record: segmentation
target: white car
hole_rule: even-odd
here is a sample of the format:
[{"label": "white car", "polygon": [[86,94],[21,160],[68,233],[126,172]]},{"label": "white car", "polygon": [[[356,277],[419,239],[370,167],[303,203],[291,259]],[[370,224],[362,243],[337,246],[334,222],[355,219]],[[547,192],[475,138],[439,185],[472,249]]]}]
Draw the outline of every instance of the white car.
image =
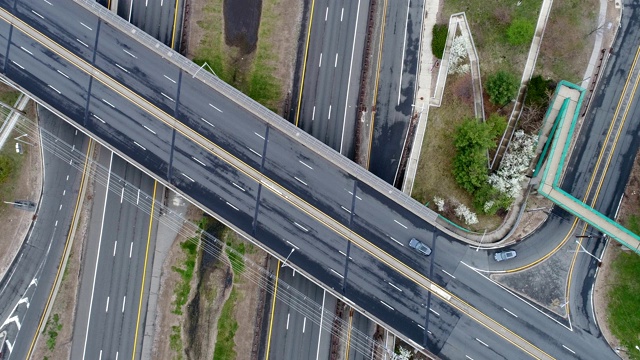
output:
[{"label": "white car", "polygon": [[432,250],[426,245],[415,238],[412,238],[409,243],[409,246],[414,249],[418,252],[422,254],[427,256],[431,254]]},{"label": "white car", "polygon": [[517,255],[515,250],[503,250],[505,251],[496,252],[494,255],[494,259],[499,262],[502,261],[511,259],[516,257],[516,255]]}]

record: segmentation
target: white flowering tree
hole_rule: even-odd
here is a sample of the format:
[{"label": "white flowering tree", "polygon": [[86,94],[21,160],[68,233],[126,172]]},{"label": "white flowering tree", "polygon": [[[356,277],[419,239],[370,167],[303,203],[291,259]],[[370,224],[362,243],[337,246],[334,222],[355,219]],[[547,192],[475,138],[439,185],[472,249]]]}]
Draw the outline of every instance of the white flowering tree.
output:
[{"label": "white flowering tree", "polygon": [[[522,183],[525,177],[525,174],[535,153],[535,149],[537,142],[537,136],[526,135],[522,130],[518,130],[515,134],[508,151],[502,161],[500,169],[495,173],[489,176],[489,183],[497,190],[501,193],[512,199],[516,198],[522,189]],[[487,202],[484,207],[490,208],[494,205]]]},{"label": "white flowering tree", "polygon": [[461,36],[456,36],[452,42],[450,50],[450,54],[448,66],[448,74],[464,74],[470,71],[470,64],[464,64],[464,60],[466,59],[468,55],[464,38]]},{"label": "white flowering tree", "polygon": [[445,201],[444,199],[437,196],[434,196],[433,200],[435,205],[437,209],[437,211],[442,212],[445,210]]},{"label": "white flowering tree", "polygon": [[478,223],[478,219],[476,214],[469,209],[468,207],[463,204],[458,204],[455,209],[455,215],[459,218],[465,222],[465,224],[470,225],[476,224]]},{"label": "white flowering tree", "polygon": [[413,354],[411,350],[407,349],[406,350],[403,346],[399,346],[398,349],[398,353],[394,353],[392,359],[395,360],[409,360]]}]

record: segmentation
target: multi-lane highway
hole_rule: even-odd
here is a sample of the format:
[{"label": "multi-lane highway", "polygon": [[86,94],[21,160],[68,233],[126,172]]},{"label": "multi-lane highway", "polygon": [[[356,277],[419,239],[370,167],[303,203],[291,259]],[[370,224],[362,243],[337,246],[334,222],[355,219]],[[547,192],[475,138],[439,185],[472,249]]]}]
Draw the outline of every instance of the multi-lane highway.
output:
[{"label": "multi-lane highway", "polygon": [[[159,192],[151,178],[103,147],[98,164],[108,169],[107,174],[100,177],[105,183],[96,183],[94,199],[86,246],[85,264],[80,286],[71,351],[71,359],[90,359],[127,357],[140,358],[142,333],[146,314],[147,297],[151,273],[144,268],[153,261],[157,213],[154,206],[155,194]],[[146,277],[143,283],[143,273]]]},{"label": "multi-lane highway", "polygon": [[[518,300],[500,291],[461,264],[459,260],[479,256],[489,262],[490,254],[478,253],[444,236],[434,236],[434,227],[424,219],[430,214],[412,202],[400,204],[392,199],[400,194],[339,161],[340,168],[312,150],[321,146],[279,123],[265,121],[191,76],[73,3],[62,1],[53,5],[37,1],[24,1],[13,11],[18,16],[67,48],[59,47],[29,30],[24,23],[0,23],[0,49],[4,47],[5,75],[40,99],[56,104],[59,111],[120,152],[215,214],[222,214],[227,223],[284,258],[290,253],[291,243],[299,248],[289,259],[291,264],[302,265],[306,273],[356,304],[370,316],[393,328],[405,337],[444,357],[456,357],[463,354],[475,358],[496,358],[496,351],[504,358],[527,358],[526,352],[542,357],[577,358],[591,353],[605,359],[613,354],[604,343],[570,333]],[[406,246],[407,239],[419,236],[435,250],[429,258],[419,256]],[[74,13],[84,24],[57,25]],[[68,48],[77,53],[86,63],[67,53]],[[92,75],[90,79],[78,66]]]},{"label": "multi-lane highway", "polygon": [[6,341],[0,346],[4,347],[5,358],[9,358],[13,354],[20,354],[16,358],[23,358],[29,350],[42,317],[42,310],[48,301],[53,283],[60,265],[60,259],[67,243],[71,224],[75,215],[82,172],[76,168],[84,166],[89,138],[66,123],[58,123],[53,114],[41,109],[40,118],[44,168],[43,190],[38,211],[38,217],[14,261],[0,283],[0,332],[7,331]]},{"label": "multi-lane highway", "polygon": [[400,160],[408,129],[414,98],[423,15],[424,0],[399,0],[397,1],[384,1],[387,5],[383,37],[383,43],[379,77],[372,131],[372,140],[370,152],[369,170],[392,185],[396,181]]},{"label": "multi-lane highway", "polygon": [[303,74],[298,92],[298,97],[293,103],[292,117],[295,124],[346,157],[353,158],[355,149],[354,144],[357,100],[360,81],[369,4],[369,0],[340,0],[336,1],[322,0],[313,0],[312,5],[309,32],[304,53]]}]

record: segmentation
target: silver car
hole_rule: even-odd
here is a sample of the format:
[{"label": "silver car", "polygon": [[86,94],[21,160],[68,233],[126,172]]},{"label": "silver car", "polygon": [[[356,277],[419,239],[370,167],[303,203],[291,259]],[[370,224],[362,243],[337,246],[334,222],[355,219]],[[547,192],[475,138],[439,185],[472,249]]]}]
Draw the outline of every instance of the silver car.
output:
[{"label": "silver car", "polygon": [[516,257],[516,255],[517,255],[515,250],[503,250],[505,251],[496,252],[494,255],[494,259],[499,262],[502,261],[511,259]]},{"label": "silver car", "polygon": [[409,246],[414,249],[418,252],[422,254],[427,256],[431,254],[432,250],[426,245],[415,238],[412,238],[409,243]]}]

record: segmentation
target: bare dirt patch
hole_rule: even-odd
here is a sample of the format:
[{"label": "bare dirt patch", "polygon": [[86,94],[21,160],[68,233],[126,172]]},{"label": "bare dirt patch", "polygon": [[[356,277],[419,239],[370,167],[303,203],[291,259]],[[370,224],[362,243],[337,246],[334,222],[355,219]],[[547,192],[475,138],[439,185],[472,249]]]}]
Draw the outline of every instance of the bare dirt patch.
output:
[{"label": "bare dirt patch", "polygon": [[[188,224],[183,226],[170,249],[165,259],[160,276],[160,289],[157,303],[160,305],[157,310],[156,329],[152,353],[152,358],[157,359],[183,359],[185,356],[182,339],[184,339],[182,332],[183,316],[177,315],[172,312],[175,295],[174,289],[180,284],[181,280],[180,274],[173,270],[174,266],[179,267],[184,263],[185,256],[179,243],[184,242],[189,236],[194,236],[193,224]],[[185,216],[188,221],[199,220],[202,215],[202,211],[193,206],[189,206]],[[172,346],[174,343],[170,340],[172,335],[175,335],[174,329],[177,329],[179,347]],[[194,288],[195,278],[192,281],[192,288]]]},{"label": "bare dirt patch", "polygon": [[230,46],[238,47],[243,55],[253,52],[256,48],[256,44],[258,39],[258,31],[262,7],[262,0],[224,0],[225,36],[226,44]]},{"label": "bare dirt patch", "polygon": [[[188,22],[187,45],[187,56],[198,63],[207,62],[218,77],[274,111],[281,114],[288,94],[292,86],[298,42],[290,40],[299,38],[303,7],[303,2],[294,0],[264,0],[259,11],[247,11],[239,5],[246,1],[204,0],[191,0],[192,11]],[[258,24],[256,14],[260,23],[257,29],[257,41],[254,46],[249,45],[254,35],[250,34]],[[231,40],[225,34],[234,34]]]}]

